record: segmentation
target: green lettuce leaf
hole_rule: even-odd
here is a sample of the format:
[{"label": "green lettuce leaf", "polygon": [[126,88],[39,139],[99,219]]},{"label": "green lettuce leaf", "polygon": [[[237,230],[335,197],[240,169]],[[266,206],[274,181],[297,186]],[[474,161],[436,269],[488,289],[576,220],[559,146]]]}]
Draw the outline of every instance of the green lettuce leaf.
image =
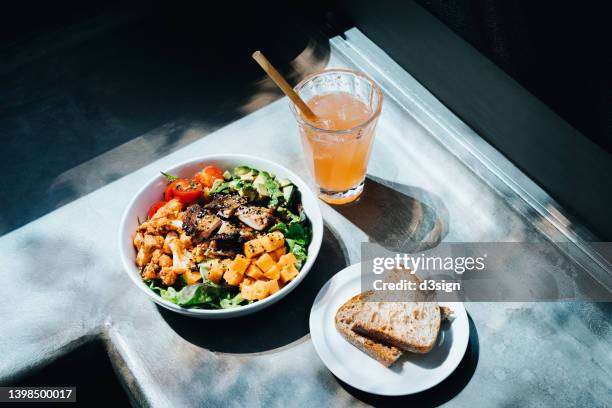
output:
[{"label": "green lettuce leaf", "polygon": [[242,298],[242,297],[240,293],[238,293],[238,294],[231,298],[225,298],[220,300],[220,307],[224,309],[239,307],[246,300]]},{"label": "green lettuce leaf", "polygon": [[305,241],[301,240],[296,240],[288,238],[287,237],[286,241],[289,248],[289,252],[293,253],[296,258],[297,262],[296,266],[299,270],[307,258],[307,253]]},{"label": "green lettuce leaf", "polygon": [[184,286],[178,290],[171,286],[167,288],[157,287],[154,280],[150,282],[150,288],[159,294],[162,298],[180,306],[187,307],[208,308],[206,309],[225,308],[239,306],[244,300],[227,287],[223,287],[212,282],[207,279],[207,269],[205,265],[200,264],[200,270],[204,278],[203,282]]}]

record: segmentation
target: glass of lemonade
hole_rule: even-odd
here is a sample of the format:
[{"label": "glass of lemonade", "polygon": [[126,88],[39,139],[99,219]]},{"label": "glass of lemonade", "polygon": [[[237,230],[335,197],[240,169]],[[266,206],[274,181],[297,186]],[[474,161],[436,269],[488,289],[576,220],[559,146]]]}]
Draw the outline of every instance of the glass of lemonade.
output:
[{"label": "glass of lemonade", "polygon": [[369,77],[357,72],[340,69],[330,69],[311,75],[298,84],[294,89],[317,116],[317,121],[311,121],[291,102],[291,108],[297,120],[307,162],[319,191],[319,198],[331,204],[344,204],[356,200],[363,190],[366,171],[378,118],[381,112],[383,97],[380,89]]}]

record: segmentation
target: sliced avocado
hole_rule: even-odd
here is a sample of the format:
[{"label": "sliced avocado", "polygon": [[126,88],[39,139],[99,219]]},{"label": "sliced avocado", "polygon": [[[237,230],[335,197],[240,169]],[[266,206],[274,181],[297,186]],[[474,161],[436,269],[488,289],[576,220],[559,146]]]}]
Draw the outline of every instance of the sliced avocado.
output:
[{"label": "sliced avocado", "polygon": [[286,179],[280,179],[276,178],[278,179],[276,180],[281,188],[288,186],[292,184],[290,180]]},{"label": "sliced avocado", "polygon": [[255,179],[253,182],[254,187],[265,184],[266,176],[265,177],[265,172],[261,172]]},{"label": "sliced avocado", "polygon": [[211,188],[211,189],[215,189],[224,184],[224,181],[219,179],[215,179]]},{"label": "sliced avocado", "polygon": [[228,184],[230,188],[234,190],[239,190],[241,187],[242,189],[243,184],[241,180],[233,180],[228,183]]},{"label": "sliced avocado", "polygon": [[283,197],[284,197],[286,204],[290,204],[294,194],[295,190],[296,189],[294,185],[287,185],[282,188]]},{"label": "sliced avocado", "polygon": [[241,166],[234,168],[234,175],[239,176],[248,173],[253,170],[249,167],[247,166]]},{"label": "sliced avocado", "polygon": [[228,181],[232,179],[232,174],[228,171],[227,170],[223,173],[223,177],[225,181]]},{"label": "sliced avocado", "polygon": [[216,179],[213,184],[209,192],[212,194],[226,192],[229,186],[228,183],[220,179]]},{"label": "sliced avocado", "polygon": [[273,179],[268,179],[265,185],[269,192],[271,196],[282,196],[282,192],[280,187],[277,181]]},{"label": "sliced avocado", "polygon": [[257,197],[257,192],[255,188],[251,185],[244,185],[239,191],[239,195],[243,197],[247,198],[248,201],[254,201]]},{"label": "sliced avocado", "polygon": [[246,181],[254,181],[254,180],[258,174],[259,173],[255,170],[251,169],[252,170],[247,173],[243,174],[239,176],[241,180]]},{"label": "sliced avocado", "polygon": [[256,188],[254,184],[254,188],[255,187],[258,194],[262,197],[269,197],[270,195],[267,189],[264,184],[259,184]]},{"label": "sliced avocado", "polygon": [[257,176],[253,182],[253,186],[261,196],[268,197],[270,196],[270,192],[266,186],[268,182],[272,180],[272,177],[266,172],[261,171]]}]

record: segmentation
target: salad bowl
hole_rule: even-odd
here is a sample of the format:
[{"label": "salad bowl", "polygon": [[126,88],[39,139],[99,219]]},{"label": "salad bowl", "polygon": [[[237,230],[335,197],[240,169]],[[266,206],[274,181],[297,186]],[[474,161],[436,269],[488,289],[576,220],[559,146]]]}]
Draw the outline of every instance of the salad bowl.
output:
[{"label": "salad bowl", "polygon": [[[317,198],[307,184],[296,174],[285,167],[273,162],[252,156],[236,154],[220,154],[193,158],[166,169],[160,169],[134,196],[125,210],[120,223],[118,241],[120,255],[125,271],[134,284],[157,304],[171,311],[188,316],[212,319],[222,319],[243,316],[264,309],[290,294],[308,274],[319,252],[323,235],[323,222]],[[312,237],[307,249],[307,257],[296,276],[276,292],[265,298],[240,306],[229,308],[209,309],[184,307],[163,298],[142,279],[140,269],[136,264],[137,252],[134,247],[133,241],[135,233],[142,219],[146,219],[150,206],[161,198],[169,182],[162,173],[175,175],[179,177],[188,177],[202,169],[202,165],[212,165],[222,169],[230,169],[245,166],[272,174],[279,178],[290,180],[300,193],[303,211],[310,223]]]}]

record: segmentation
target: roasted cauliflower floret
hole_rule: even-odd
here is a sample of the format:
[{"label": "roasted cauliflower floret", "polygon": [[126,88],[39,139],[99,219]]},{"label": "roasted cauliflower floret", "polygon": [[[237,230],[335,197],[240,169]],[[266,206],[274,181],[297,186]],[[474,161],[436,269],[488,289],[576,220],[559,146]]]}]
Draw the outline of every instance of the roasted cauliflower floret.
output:
[{"label": "roasted cauliflower floret", "polygon": [[172,268],[176,273],[181,274],[188,270],[190,270],[192,265],[192,257],[190,252],[186,250],[178,236],[175,232],[171,232],[166,235],[165,244],[172,250]]},{"label": "roasted cauliflower floret", "polygon": [[164,239],[160,236],[154,236],[149,234],[145,234],[136,258],[136,262],[138,266],[143,266],[147,264],[151,261],[154,251],[162,248],[164,243]]},{"label": "roasted cauliflower floret", "polygon": [[199,263],[203,261],[206,257],[206,255],[208,247],[208,243],[204,243],[197,245],[192,251],[195,262]]},{"label": "roasted cauliflower floret", "polygon": [[173,285],[176,281],[178,274],[174,271],[172,267],[165,267],[160,270],[159,274],[159,278],[160,278],[163,284],[168,286]]},{"label": "roasted cauliflower floret", "polygon": [[182,203],[177,199],[173,199],[168,201],[165,205],[159,208],[151,219],[153,220],[161,218],[173,219],[177,219],[182,208]]},{"label": "roasted cauliflower floret", "polygon": [[156,249],[152,252],[151,263],[158,265],[159,263],[160,258],[163,254],[163,252],[160,248]]},{"label": "roasted cauliflower floret", "polygon": [[184,248],[185,248],[189,249],[193,247],[191,237],[182,232],[180,236],[180,240]]},{"label": "roasted cauliflower floret", "polygon": [[163,206],[159,208],[152,218],[138,226],[138,231],[156,235],[163,234],[169,231],[179,231],[182,227],[182,222],[180,218],[180,212],[182,208],[182,205],[180,201],[176,199],[172,199]]},{"label": "roasted cauliflower floret", "polygon": [[138,231],[143,232],[148,234],[159,235],[164,234],[169,231],[180,231],[182,227],[182,221],[178,219],[160,218],[155,218],[141,224],[138,228]]},{"label": "roasted cauliflower floret", "polygon": [[144,250],[148,253],[152,253],[155,249],[162,248],[163,246],[164,241],[163,237],[159,236],[155,236],[147,234],[144,235],[143,246]]},{"label": "roasted cauliflower floret", "polygon": [[142,267],[150,262],[151,255],[149,252],[148,256],[144,249],[144,245],[143,247],[142,245],[138,251],[136,258],[136,264],[140,267]]},{"label": "roasted cauliflower floret", "polygon": [[137,249],[139,249],[143,242],[144,238],[144,236],[142,232],[137,232],[134,237],[133,242],[134,247]]},{"label": "roasted cauliflower floret", "polygon": [[148,263],[145,267],[142,272],[142,275],[143,279],[151,280],[157,278],[157,271],[161,268],[153,263]]},{"label": "roasted cauliflower floret", "polygon": [[160,256],[159,260],[158,265],[163,268],[164,267],[171,267],[172,265],[172,257],[171,259],[169,255],[164,254]]}]

